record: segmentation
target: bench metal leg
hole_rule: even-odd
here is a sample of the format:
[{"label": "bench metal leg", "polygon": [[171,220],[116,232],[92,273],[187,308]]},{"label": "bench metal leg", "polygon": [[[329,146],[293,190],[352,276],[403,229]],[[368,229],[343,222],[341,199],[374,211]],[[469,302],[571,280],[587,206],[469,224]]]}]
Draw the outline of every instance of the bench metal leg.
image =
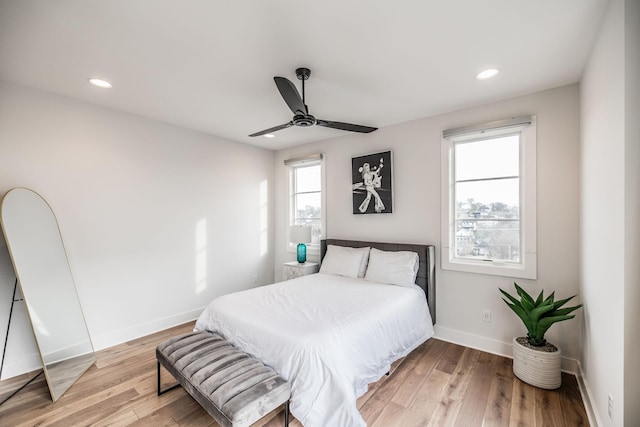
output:
[{"label": "bench metal leg", "polygon": [[159,396],[163,394],[180,386],[180,382],[167,388],[163,390],[161,388],[161,365],[159,361],[157,361],[157,395]]},{"label": "bench metal leg", "polygon": [[290,407],[289,409],[290,401],[291,400],[287,400],[287,401],[285,404],[284,412],[285,418],[285,424],[284,422],[285,427],[288,427],[289,425]]}]

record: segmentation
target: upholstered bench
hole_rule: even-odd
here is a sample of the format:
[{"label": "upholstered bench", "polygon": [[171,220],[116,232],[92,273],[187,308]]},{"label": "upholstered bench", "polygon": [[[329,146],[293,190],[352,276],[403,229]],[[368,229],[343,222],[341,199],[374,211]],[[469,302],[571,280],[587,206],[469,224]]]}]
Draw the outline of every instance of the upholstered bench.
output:
[{"label": "upholstered bench", "polygon": [[[156,351],[158,374],[158,396],[180,385],[223,427],[249,426],[281,405],[285,403],[285,427],[289,421],[290,384],[273,370],[252,356],[236,348],[218,334],[207,332],[193,332],[166,340],[157,346]],[[179,383],[161,391],[160,365],[167,369]]]}]

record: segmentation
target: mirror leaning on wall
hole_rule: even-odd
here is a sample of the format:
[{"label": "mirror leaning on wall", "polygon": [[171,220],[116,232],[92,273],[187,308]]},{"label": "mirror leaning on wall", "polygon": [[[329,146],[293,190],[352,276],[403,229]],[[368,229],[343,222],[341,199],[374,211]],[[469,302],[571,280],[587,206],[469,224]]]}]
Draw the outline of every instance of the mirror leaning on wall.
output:
[{"label": "mirror leaning on wall", "polygon": [[[0,222],[16,277],[17,283],[24,299],[52,400],[57,401],[84,372],[95,363],[95,354],[85,321],[57,220],[49,204],[38,193],[26,188],[14,188],[5,194],[0,205]],[[10,344],[8,328],[3,355]]]}]

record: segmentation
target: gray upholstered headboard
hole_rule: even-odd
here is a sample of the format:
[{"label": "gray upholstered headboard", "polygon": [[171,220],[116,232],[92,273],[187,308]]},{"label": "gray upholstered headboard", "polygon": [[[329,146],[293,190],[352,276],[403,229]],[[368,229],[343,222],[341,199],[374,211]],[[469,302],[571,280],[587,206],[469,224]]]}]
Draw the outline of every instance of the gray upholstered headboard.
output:
[{"label": "gray upholstered headboard", "polygon": [[420,264],[416,280],[416,284],[425,290],[427,300],[433,323],[436,324],[436,295],[435,272],[435,247],[431,245],[408,244],[358,241],[335,239],[326,239],[321,241],[321,261],[324,257],[327,249],[327,245],[354,247],[371,247],[386,251],[412,251],[418,254]]}]

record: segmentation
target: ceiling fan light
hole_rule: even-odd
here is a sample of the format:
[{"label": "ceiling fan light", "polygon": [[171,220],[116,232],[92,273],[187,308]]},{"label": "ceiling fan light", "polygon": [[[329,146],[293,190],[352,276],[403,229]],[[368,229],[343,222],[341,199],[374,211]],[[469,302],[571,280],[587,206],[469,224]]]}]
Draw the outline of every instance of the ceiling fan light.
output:
[{"label": "ceiling fan light", "polygon": [[494,68],[490,68],[482,71],[476,75],[476,79],[481,80],[485,80],[491,78],[495,76],[500,72],[499,69]]},{"label": "ceiling fan light", "polygon": [[276,136],[273,134],[265,134],[264,137],[267,138],[273,138]]},{"label": "ceiling fan light", "polygon": [[106,88],[104,89],[112,88],[112,84],[105,80],[96,78],[90,78],[89,77],[88,82],[94,86],[101,88]]}]

